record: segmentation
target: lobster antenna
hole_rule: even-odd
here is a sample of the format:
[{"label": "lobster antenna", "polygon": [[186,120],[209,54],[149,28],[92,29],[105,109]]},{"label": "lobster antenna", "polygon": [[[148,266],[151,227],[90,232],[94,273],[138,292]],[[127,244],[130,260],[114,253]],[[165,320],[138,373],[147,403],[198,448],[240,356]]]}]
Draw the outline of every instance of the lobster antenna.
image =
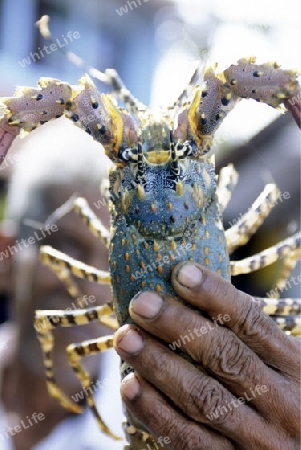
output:
[{"label": "lobster antenna", "polygon": [[171,111],[175,111],[176,113],[182,108],[184,108],[190,105],[191,101],[191,95],[193,90],[195,86],[199,81],[200,75],[200,64],[198,60],[196,63],[195,61],[195,68],[189,82],[188,83],[186,87],[179,96],[175,102],[171,105],[167,107],[167,110],[171,112]]},{"label": "lobster antenna", "polygon": [[[139,117],[139,113],[147,112],[147,106],[140,102],[131,94],[122,81],[117,72],[113,69],[107,69],[103,72],[91,66],[76,54],[62,49],[59,45],[59,49],[70,62],[78,67],[82,68],[86,72],[92,77],[112,87],[113,93],[118,96],[133,113]],[[42,36],[48,40],[55,44],[49,28],[49,16],[43,15],[36,23]]]}]

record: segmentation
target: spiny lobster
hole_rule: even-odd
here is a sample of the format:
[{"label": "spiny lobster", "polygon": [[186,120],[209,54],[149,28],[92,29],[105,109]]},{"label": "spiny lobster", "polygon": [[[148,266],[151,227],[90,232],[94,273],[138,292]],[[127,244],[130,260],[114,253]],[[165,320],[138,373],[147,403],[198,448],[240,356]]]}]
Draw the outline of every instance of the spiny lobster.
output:
[{"label": "spiny lobster", "polygon": [[[273,263],[279,258],[284,259],[284,269],[278,287],[283,286],[300,253],[300,234],[295,235],[260,253],[241,261],[230,262],[228,255],[237,247],[246,243],[275,205],[278,194],[276,186],[269,184],[248,211],[236,224],[224,232],[221,217],[237,181],[237,174],[231,164],[220,172],[217,186],[213,158],[207,159],[205,155],[210,150],[214,133],[227,115],[241,98],[251,98],[277,108],[283,103],[291,112],[296,122],[300,122],[301,111],[299,105],[289,101],[300,94],[296,71],[283,70],[274,62],[257,65],[254,57],[242,59],[222,72],[217,74],[214,67],[208,67],[202,76],[197,68],[187,88],[172,107],[163,111],[160,119],[155,119],[149,109],[133,97],[126,89],[115,71],[108,70],[104,73],[91,69],[90,74],[113,86],[113,91],[128,107],[136,119],[132,119],[128,111],[117,107],[110,95],[101,95],[87,74],[82,77],[77,87],[51,78],[40,78],[38,88],[20,87],[13,98],[1,98],[0,143],[2,160],[13,140],[21,132],[30,132],[38,126],[63,115],[71,120],[105,148],[106,155],[116,164],[109,177],[109,189],[111,204],[111,232],[105,229],[83,198],[71,199],[64,206],[63,211],[75,210],[87,224],[92,232],[110,248],[110,274],[86,265],[48,246],[41,249],[41,260],[50,267],[65,284],[70,294],[76,299],[78,292],[71,278],[66,278],[66,273],[100,283],[112,283],[113,303],[74,312],[54,311],[37,311],[35,322],[42,348],[49,392],[60,401],[63,406],[75,412],[81,412],[81,407],[75,404],[57,387],[53,372],[51,352],[54,344],[52,332],[55,327],[81,325],[97,320],[116,329],[116,321],[111,317],[115,312],[119,326],[131,322],[128,310],[129,302],[139,290],[149,289],[175,296],[170,280],[172,268],[182,260],[197,261],[229,280],[231,276],[254,271]],[[91,382],[80,361],[83,356],[100,352],[112,346],[114,340],[110,337],[70,345],[67,350],[70,364],[80,379],[87,395],[87,401],[103,432],[118,440],[99,416],[90,388]],[[287,299],[257,299],[268,314],[272,314],[281,328],[296,335],[300,332],[300,301]],[[129,443],[127,448],[140,449],[153,439],[128,413],[125,429]],[[60,207],[49,220],[58,220],[63,212]],[[44,35],[50,35],[45,23],[41,22]],[[123,375],[132,369],[123,365]]]}]

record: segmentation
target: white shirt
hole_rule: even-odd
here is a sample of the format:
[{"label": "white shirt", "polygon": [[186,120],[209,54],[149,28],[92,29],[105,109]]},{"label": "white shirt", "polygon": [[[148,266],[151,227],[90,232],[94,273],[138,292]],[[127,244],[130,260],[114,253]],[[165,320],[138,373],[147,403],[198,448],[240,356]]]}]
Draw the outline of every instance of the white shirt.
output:
[{"label": "white shirt", "polygon": [[[94,398],[99,412],[104,421],[115,434],[123,438],[123,441],[115,441],[100,431],[95,419],[87,407],[84,413],[66,419],[56,426],[47,438],[40,442],[30,450],[67,450],[69,445],[71,450],[123,450],[125,442],[121,424],[124,419],[122,412],[122,405],[119,391],[120,381],[119,371],[120,359],[113,349],[111,349],[101,354],[101,371],[103,384],[95,389]],[[0,357],[1,365],[6,360],[8,354],[12,352],[15,338],[13,327],[9,324],[5,324],[0,327]],[[13,444],[9,433],[4,434],[7,427],[3,405],[0,402],[0,450],[14,450]],[[0,365],[0,384],[1,382],[1,367]],[[33,425],[38,427],[38,423]],[[24,421],[28,424],[25,417]]]}]

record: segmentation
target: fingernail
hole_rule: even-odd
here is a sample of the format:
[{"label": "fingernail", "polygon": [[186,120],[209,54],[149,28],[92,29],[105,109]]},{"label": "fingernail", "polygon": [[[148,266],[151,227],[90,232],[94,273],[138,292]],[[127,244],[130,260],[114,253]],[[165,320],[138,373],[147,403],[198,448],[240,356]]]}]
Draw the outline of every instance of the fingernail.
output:
[{"label": "fingernail", "polygon": [[117,347],[121,350],[127,353],[132,354],[138,353],[143,347],[143,340],[141,335],[136,331],[132,329],[129,329],[121,338],[121,339],[117,341]]},{"label": "fingernail", "polygon": [[139,394],[140,390],[140,385],[134,373],[130,373],[122,382],[121,389],[121,394],[127,398],[132,401]]},{"label": "fingernail", "polygon": [[147,319],[151,319],[155,317],[159,312],[163,304],[163,301],[161,297],[154,293],[148,292],[143,292],[133,299],[130,304],[130,310],[136,314],[142,317]]},{"label": "fingernail", "polygon": [[202,274],[201,270],[194,265],[190,264],[184,264],[180,269],[177,276],[177,279],[180,284],[186,287],[191,288],[196,286],[200,284],[202,280]]}]

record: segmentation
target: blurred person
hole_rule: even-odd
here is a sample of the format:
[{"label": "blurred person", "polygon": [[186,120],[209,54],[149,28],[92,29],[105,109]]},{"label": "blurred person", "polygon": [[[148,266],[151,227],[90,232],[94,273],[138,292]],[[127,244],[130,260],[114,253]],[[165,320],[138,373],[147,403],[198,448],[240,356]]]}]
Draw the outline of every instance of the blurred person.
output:
[{"label": "blurred person", "polygon": [[[72,212],[57,222],[57,232],[46,233],[44,238],[40,231],[26,225],[26,219],[43,223],[49,215],[75,193],[86,198],[90,205],[97,204],[101,198],[99,186],[102,178],[107,176],[108,161],[99,145],[63,118],[52,124],[48,124],[22,142],[21,150],[12,167],[13,173],[8,195],[6,228],[2,229],[8,253],[1,253],[1,271],[11,298],[9,321],[0,328],[0,449],[30,450],[63,449],[72,443],[72,449],[120,449],[122,445],[101,433],[90,411],[77,415],[62,408],[58,402],[50,396],[47,390],[41,350],[33,324],[35,309],[63,310],[77,303],[69,295],[62,283],[51,270],[39,261],[39,245],[49,245],[75,258],[103,270],[108,270],[108,250],[88,229],[79,216]],[[122,436],[122,418],[119,388],[119,359],[113,349],[102,356],[98,355],[85,358],[84,363],[94,382],[105,377],[110,380],[103,386],[99,383],[94,395],[104,420],[117,435]],[[80,382],[68,364],[66,349],[68,344],[113,333],[110,329],[98,323],[92,323],[86,326],[54,329],[54,371],[59,387],[69,396],[83,393]],[[91,283],[85,280],[74,280],[87,300],[82,307],[94,307],[110,300],[110,286]],[[94,210],[105,225],[109,227],[109,212],[103,201],[101,208]],[[35,244],[21,244],[36,236]],[[77,398],[79,404],[85,404],[85,396]]]}]

